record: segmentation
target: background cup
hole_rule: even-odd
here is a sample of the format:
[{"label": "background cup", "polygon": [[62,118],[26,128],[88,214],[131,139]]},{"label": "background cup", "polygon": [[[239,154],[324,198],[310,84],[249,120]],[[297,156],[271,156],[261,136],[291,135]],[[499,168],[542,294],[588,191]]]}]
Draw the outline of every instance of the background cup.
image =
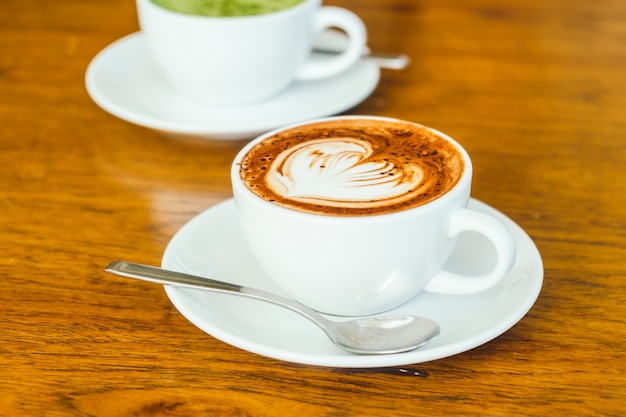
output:
[{"label": "background cup", "polygon": [[[240,167],[243,156],[257,143],[290,126],[264,135],[247,144],[235,158],[231,172],[234,197],[246,241],[258,262],[278,286],[295,299],[321,312],[337,315],[354,316],[378,313],[395,307],[410,299],[422,290],[453,294],[467,294],[483,291],[498,283],[510,269],[515,259],[515,246],[512,236],[500,222],[491,216],[466,208],[469,202],[472,174],[472,165],[467,152],[456,142],[444,134],[431,130],[454,145],[464,160],[465,168],[460,179],[452,189],[433,201],[417,207],[382,215],[346,216],[319,215],[281,207],[252,193],[241,180]],[[484,235],[494,244],[497,254],[495,269],[485,275],[468,277],[443,270],[443,266],[453,250],[458,235],[466,231],[475,231]],[[320,119],[323,120],[369,119],[384,123],[398,120],[361,116]]]},{"label": "background cup", "polygon": [[[150,0],[137,0],[139,23],[153,57],[167,79],[183,94],[197,101],[211,105],[239,105],[265,100],[285,89],[294,80],[314,80],[333,76],[348,69],[357,62],[366,45],[366,30],[361,20],[350,11],[335,7],[321,7],[321,0],[304,0],[297,5],[280,11],[259,15],[235,17],[213,17],[189,15],[171,11],[156,5]],[[315,60],[309,58],[315,34],[329,27],[342,29],[348,36],[348,45],[344,52],[331,59]]]}]

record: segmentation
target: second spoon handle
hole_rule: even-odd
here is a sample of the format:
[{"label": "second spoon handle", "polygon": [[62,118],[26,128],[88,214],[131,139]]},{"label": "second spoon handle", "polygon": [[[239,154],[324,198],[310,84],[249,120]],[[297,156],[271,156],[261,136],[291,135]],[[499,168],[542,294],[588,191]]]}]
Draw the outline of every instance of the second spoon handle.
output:
[{"label": "second spoon handle", "polygon": [[[372,60],[381,68],[399,70],[405,69],[409,64],[410,60],[408,56],[403,54],[398,54],[384,53],[366,50],[362,55],[362,59]],[[312,50],[315,53],[333,55],[339,54],[341,52],[332,49],[328,49],[321,47],[316,47]]]}]

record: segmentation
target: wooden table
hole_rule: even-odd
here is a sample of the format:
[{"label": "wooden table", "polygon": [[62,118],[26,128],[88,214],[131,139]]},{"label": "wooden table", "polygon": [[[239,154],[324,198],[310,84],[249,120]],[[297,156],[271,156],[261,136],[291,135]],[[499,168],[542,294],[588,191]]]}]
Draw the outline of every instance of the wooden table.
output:
[{"label": "wooden table", "polygon": [[244,141],[215,141],[158,132],[120,120],[97,107],[84,89],[84,74],[90,60],[108,44],[138,29],[133,1],[121,0],[103,2],[4,0],[0,12],[0,277],[0,415],[7,416],[332,416],[430,415],[541,416],[549,415],[620,416],[626,412],[626,4],[621,0],[525,2],[430,0],[328,0],[357,12],[368,24],[371,48],[410,54],[413,64],[405,71],[383,70],[379,86],[368,99],[346,113],[395,116],[432,126],[458,139],[469,151],[475,163],[474,196],[508,215],[534,239],[544,260],[545,280],[541,295],[526,317],[499,338],[467,352],[431,362],[380,369],[330,369],[282,362],[237,349],[200,331],[179,314],[159,286],[135,282],[104,274],[103,266],[117,258],[158,265],[167,242],[190,218],[230,196],[229,163]]}]

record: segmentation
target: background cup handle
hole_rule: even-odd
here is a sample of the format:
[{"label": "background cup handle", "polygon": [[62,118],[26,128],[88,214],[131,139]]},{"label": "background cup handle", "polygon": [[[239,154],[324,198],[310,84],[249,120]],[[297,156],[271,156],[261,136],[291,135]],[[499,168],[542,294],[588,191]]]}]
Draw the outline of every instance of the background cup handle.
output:
[{"label": "background cup handle", "polygon": [[366,47],[367,40],[366,27],[358,16],[350,11],[342,8],[330,6],[326,6],[321,8],[317,14],[314,24],[314,33],[318,33],[329,28],[337,28],[345,31],[348,39],[348,44],[345,50],[341,53],[334,57],[322,60],[317,60],[309,59],[299,70],[295,78],[300,81],[306,81],[330,77],[338,74],[348,69],[358,61]]},{"label": "background cup handle", "polygon": [[511,268],[516,258],[516,250],[514,240],[510,233],[501,222],[486,214],[468,209],[461,209],[454,214],[450,221],[449,237],[452,238],[465,231],[475,231],[487,237],[494,245],[497,255],[497,263],[493,270],[486,274],[478,276],[468,276],[454,273],[444,270],[439,271],[427,284],[424,289],[430,292],[453,294],[470,294],[487,290],[501,281]]}]

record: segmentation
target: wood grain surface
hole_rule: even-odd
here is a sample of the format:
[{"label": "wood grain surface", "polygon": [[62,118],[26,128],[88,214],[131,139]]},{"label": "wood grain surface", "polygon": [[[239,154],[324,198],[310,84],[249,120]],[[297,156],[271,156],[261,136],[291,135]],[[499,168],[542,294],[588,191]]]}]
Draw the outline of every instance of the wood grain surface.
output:
[{"label": "wood grain surface", "polygon": [[103,273],[103,267],[115,258],[158,265],[166,244],[181,226],[200,212],[230,196],[229,163],[246,141],[223,142],[163,133],[128,123],[103,111],[87,95],[83,77],[90,60],[108,44],[138,29],[134,1],[3,0],[0,10],[0,320],[0,416],[278,416],[621,416],[626,414],[626,3],[621,0],[504,2],[492,0],[330,0],[325,3],[351,8],[366,22],[372,49],[410,54],[413,64],[404,71],[382,70],[379,86],[368,99],[346,113],[392,116],[419,122],[448,133],[467,148],[475,164],[473,195],[507,214],[533,237],[544,260],[545,276],[543,291],[526,317],[502,336],[468,352],[432,362],[382,369],[335,369],[291,364],[239,350],[200,331],[179,314],[159,286],[129,281]]}]

